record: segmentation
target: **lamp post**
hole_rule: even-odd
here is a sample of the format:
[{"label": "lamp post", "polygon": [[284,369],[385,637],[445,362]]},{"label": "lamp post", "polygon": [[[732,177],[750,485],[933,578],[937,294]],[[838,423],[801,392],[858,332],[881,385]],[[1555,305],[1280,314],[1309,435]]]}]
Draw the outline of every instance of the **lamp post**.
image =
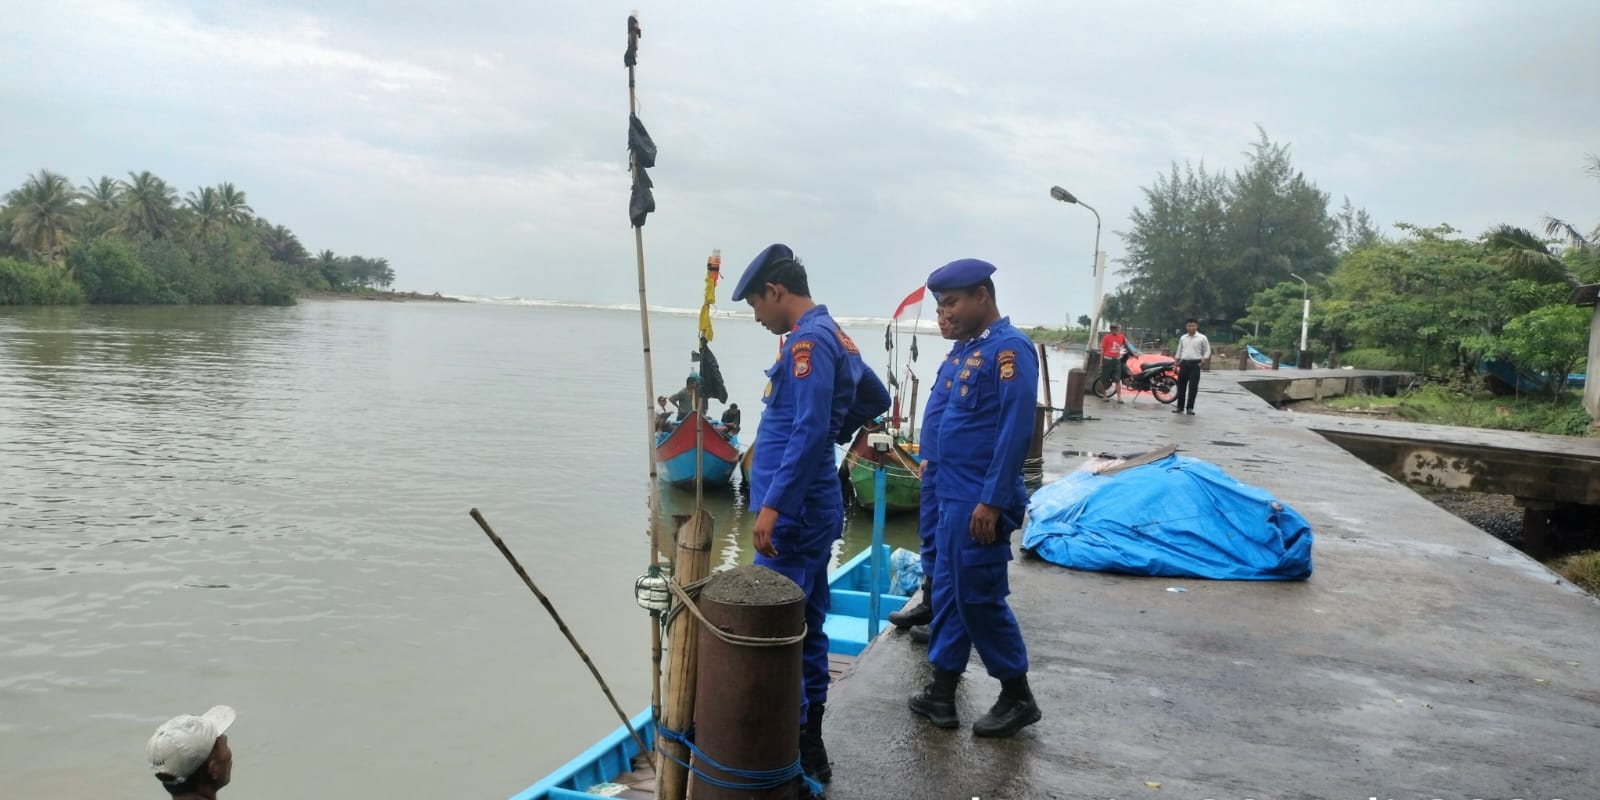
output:
[{"label": "lamp post", "polygon": [[1294,273],[1290,273],[1291,277],[1301,281],[1303,285],[1303,302],[1302,325],[1299,353],[1297,357],[1297,362],[1301,362],[1307,349],[1307,340],[1309,313],[1309,297],[1307,281]]},{"label": "lamp post", "polygon": [[1062,202],[1080,205],[1094,213],[1096,221],[1096,226],[1093,273],[1095,278],[1094,298],[1094,307],[1089,335],[1089,340],[1086,344],[1086,353],[1093,350],[1095,342],[1094,338],[1097,333],[1102,309],[1103,293],[1103,278],[1104,270],[1103,255],[1098,248],[1101,226],[1101,221],[1097,211],[1091,206],[1081,201],[1063,187],[1053,186],[1050,190],[1051,197]]}]

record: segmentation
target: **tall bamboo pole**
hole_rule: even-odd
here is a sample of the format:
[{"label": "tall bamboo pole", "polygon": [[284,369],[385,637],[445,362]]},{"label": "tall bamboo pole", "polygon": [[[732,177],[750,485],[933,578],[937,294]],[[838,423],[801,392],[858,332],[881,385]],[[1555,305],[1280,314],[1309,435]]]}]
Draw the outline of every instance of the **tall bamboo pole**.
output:
[{"label": "tall bamboo pole", "polygon": [[[649,567],[656,567],[659,563],[658,534],[660,507],[657,467],[655,453],[655,418],[652,358],[649,327],[642,226],[636,224],[634,231],[640,316],[642,335],[642,353],[646,392],[645,409],[649,498]],[[651,671],[652,711],[655,719],[660,720],[661,666],[661,628],[658,616],[651,614]],[[630,120],[637,112],[635,65],[628,64],[628,77]],[[635,12],[629,15],[628,29],[629,51],[635,50],[640,33],[637,21],[639,15]],[[635,185],[640,181],[642,171],[635,153],[630,152],[630,169]]]}]

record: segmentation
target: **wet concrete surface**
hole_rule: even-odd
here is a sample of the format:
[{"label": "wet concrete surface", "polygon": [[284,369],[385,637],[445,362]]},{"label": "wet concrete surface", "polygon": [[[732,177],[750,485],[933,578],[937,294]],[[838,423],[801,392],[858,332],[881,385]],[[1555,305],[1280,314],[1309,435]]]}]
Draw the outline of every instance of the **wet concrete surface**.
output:
[{"label": "wet concrete surface", "polygon": [[1273,493],[1312,522],[1314,575],[1304,582],[1233,582],[1124,576],[1069,570],[1021,555],[1011,566],[1012,605],[1024,628],[1033,686],[1045,719],[1011,740],[976,739],[970,727],[999,693],[975,653],[958,695],[962,728],[938,730],[906,709],[906,699],[928,679],[926,649],[896,630],[876,641],[831,693],[825,735],[835,765],[828,798],[1546,798],[1600,798],[1600,772],[1591,766],[1600,745],[1600,603],[1525,555],[1436,506],[1307,429],[1304,416],[1273,409],[1238,383],[1250,373],[1203,372],[1195,416],[1178,416],[1146,395],[1120,406],[1088,397],[1085,422],[1059,423],[1045,444],[1047,476],[1059,476],[1083,463],[1082,451],[1131,454],[1168,444]]}]

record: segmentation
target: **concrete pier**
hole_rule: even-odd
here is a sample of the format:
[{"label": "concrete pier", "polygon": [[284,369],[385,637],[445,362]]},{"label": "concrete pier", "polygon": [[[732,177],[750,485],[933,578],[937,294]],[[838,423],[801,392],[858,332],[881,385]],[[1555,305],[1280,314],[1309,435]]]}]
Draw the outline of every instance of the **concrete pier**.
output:
[{"label": "concrete pier", "polygon": [[1168,444],[1273,493],[1312,522],[1315,538],[1313,578],[1296,583],[1204,581],[1077,572],[1021,557],[1011,565],[1013,607],[1023,625],[1043,721],[1011,740],[975,739],[970,728],[999,692],[975,655],[958,694],[962,728],[940,731],[907,710],[906,699],[927,680],[926,650],[898,631],[876,640],[831,692],[826,737],[835,765],[829,800],[913,798],[1600,798],[1600,604],[1535,561],[1432,504],[1307,428],[1307,416],[1278,410],[1241,384],[1251,372],[1203,372],[1195,416],[1177,415],[1145,394],[1122,406],[1088,398],[1083,422],[1061,422],[1044,444],[1046,479],[1077,467],[1083,451],[1131,454]]}]

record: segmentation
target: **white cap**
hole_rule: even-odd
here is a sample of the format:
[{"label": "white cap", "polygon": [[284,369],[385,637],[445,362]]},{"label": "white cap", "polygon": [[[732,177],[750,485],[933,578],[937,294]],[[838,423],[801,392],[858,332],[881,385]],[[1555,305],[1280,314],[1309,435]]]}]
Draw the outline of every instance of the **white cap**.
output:
[{"label": "white cap", "polygon": [[218,704],[200,716],[179,715],[162,724],[148,742],[148,755],[153,773],[170,776],[177,782],[187,779],[206,763],[218,738],[222,736],[235,719],[237,713],[230,707]]}]

